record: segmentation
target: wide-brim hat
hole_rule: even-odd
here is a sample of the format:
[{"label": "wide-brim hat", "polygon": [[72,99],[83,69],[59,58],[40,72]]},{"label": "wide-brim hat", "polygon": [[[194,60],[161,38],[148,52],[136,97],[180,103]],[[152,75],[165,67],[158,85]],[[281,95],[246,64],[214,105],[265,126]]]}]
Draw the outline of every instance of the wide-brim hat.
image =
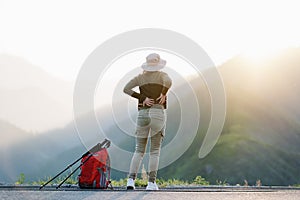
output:
[{"label": "wide-brim hat", "polygon": [[142,69],[144,69],[146,71],[156,71],[160,70],[166,66],[166,61],[160,58],[160,55],[156,53],[151,53],[153,54],[149,54],[146,58],[146,62],[141,65]]}]

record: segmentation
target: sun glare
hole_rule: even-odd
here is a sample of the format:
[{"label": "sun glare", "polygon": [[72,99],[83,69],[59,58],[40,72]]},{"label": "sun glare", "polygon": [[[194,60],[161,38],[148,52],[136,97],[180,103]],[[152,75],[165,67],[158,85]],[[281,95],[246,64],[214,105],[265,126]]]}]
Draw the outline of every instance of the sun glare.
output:
[{"label": "sun glare", "polygon": [[242,53],[243,56],[253,62],[261,62],[265,61],[270,58],[274,56],[274,55],[280,51],[280,48],[270,47],[253,47],[255,48],[250,48],[246,50]]}]

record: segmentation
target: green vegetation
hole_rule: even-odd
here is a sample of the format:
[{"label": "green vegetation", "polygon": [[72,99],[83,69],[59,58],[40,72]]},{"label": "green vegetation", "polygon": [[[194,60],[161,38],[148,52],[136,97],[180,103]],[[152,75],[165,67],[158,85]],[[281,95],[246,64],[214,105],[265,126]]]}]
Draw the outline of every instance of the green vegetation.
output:
[{"label": "green vegetation", "polygon": [[[171,187],[182,186],[194,186],[205,185],[209,185],[209,182],[204,179],[203,177],[199,176],[198,176],[192,181],[188,181],[176,179],[170,179],[166,180],[162,179],[157,179],[156,181],[159,187],[163,188],[166,187],[173,186]],[[127,179],[120,179],[119,181],[115,180],[112,180],[112,185],[115,187],[125,187],[127,182]],[[147,185],[147,180],[138,178],[135,181],[135,186],[138,187],[146,187]]]},{"label": "green vegetation", "polygon": [[[163,187],[174,186],[172,187],[181,186],[186,186],[205,185],[209,185],[209,182],[204,179],[203,177],[199,176],[197,176],[192,182],[182,180],[174,179],[170,179],[166,180],[162,179],[157,179],[157,183],[159,187]],[[21,185],[19,184],[38,185],[43,185],[53,177],[48,177],[44,179],[39,179],[41,180],[26,183],[25,181],[25,177],[24,173],[21,173],[16,184]],[[118,180],[111,180],[113,187],[125,187],[127,183],[127,179],[122,179]],[[146,187],[148,182],[148,180],[144,178],[145,179],[137,178],[135,182],[136,187]],[[76,177],[72,176],[66,180],[64,184],[69,184],[73,185],[78,184],[78,181]],[[62,182],[66,177],[67,176],[63,176],[57,178],[51,182],[50,181],[49,185],[58,184]]]},{"label": "green vegetation", "polygon": [[224,133],[220,137],[218,142],[210,154],[203,159],[198,159],[197,154],[200,146],[196,143],[177,161],[159,172],[162,176],[167,178],[172,177],[179,179],[184,179],[191,180],[200,173],[208,182],[220,185],[247,185],[251,186],[274,185],[288,185],[289,182],[297,183],[299,179],[299,170],[299,154],[296,154],[283,151],[273,146],[256,140],[246,134],[235,132],[242,126],[235,126],[230,132]]},{"label": "green vegetation", "polygon": [[[51,179],[53,178],[51,177],[45,177],[47,178],[37,180],[37,181],[30,182],[29,184],[32,185],[42,185],[44,184]],[[67,184],[69,184],[73,185],[78,183],[77,178],[74,176],[69,177],[64,183]],[[67,176],[63,176],[59,177],[55,179],[51,182],[48,184],[60,184],[66,177]]]},{"label": "green vegetation", "polygon": [[223,180],[216,180],[216,184],[220,186],[228,186],[229,185],[226,180],[221,181]]},{"label": "green vegetation", "polygon": [[296,184],[292,186],[296,187],[299,187],[300,189],[300,184]]},{"label": "green vegetation", "polygon": [[200,176],[196,176],[196,177],[193,182],[193,184],[198,185],[209,185],[209,182],[205,180],[206,179]]},{"label": "green vegetation", "polygon": [[17,185],[24,184],[25,180],[25,174],[23,173],[21,173],[18,178],[17,182],[15,184]]},{"label": "green vegetation", "polygon": [[[176,179],[168,179],[166,180],[161,178],[156,181],[158,186],[161,188],[170,187],[178,187],[199,186],[206,186],[210,185],[209,181],[208,181],[204,178],[200,176],[197,176],[191,181]],[[21,173],[18,178],[17,182],[14,184],[19,185],[23,184],[30,185],[35,185],[33,186],[39,185],[39,186],[44,184],[52,178],[53,177],[48,177],[44,179],[41,179],[37,181],[29,182],[25,182],[25,174]],[[135,186],[138,187],[146,187],[147,185],[147,181],[146,176],[142,174],[141,178],[137,178],[135,181]],[[127,179],[125,178],[126,179],[112,180],[111,179],[111,183],[113,187],[125,187],[127,183]],[[65,184],[75,185],[79,183],[76,176],[72,176],[66,180]],[[52,181],[49,185],[56,185],[61,183],[66,177],[67,176],[61,176]],[[230,184],[225,180],[216,180],[214,185],[225,186],[230,186]],[[262,182],[259,178],[254,185],[252,185],[258,187],[262,186]],[[243,184],[235,184],[238,185],[249,186],[247,179],[246,181],[245,179]],[[295,187],[300,187],[300,184],[296,184],[292,186]]]}]

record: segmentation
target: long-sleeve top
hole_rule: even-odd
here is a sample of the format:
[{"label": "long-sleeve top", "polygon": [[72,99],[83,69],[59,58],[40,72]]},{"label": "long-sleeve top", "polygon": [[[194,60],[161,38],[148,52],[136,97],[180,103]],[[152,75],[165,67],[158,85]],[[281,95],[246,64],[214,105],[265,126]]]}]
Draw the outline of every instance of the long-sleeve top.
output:
[{"label": "long-sleeve top", "polygon": [[[155,100],[155,104],[159,104],[156,100],[161,94],[166,95],[168,91],[172,84],[172,82],[170,78],[167,73],[159,71],[154,71],[156,72],[145,72],[135,77],[126,84],[123,91],[127,94],[137,99],[138,99],[138,109],[149,108],[149,106],[143,106],[143,102],[146,98],[147,97]],[[136,92],[132,89],[138,86],[139,88],[140,93]],[[164,109],[168,108],[167,107],[167,100],[163,105]]]}]

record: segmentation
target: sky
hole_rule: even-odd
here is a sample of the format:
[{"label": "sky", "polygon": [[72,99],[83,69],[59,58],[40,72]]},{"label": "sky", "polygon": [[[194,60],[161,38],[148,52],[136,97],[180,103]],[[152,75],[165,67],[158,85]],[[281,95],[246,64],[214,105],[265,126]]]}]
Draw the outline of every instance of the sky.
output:
[{"label": "sky", "polygon": [[285,0],[281,1],[249,1],[233,0],[219,1],[215,0],[207,1],[192,0],[188,1],[160,0],[144,1],[140,0],[100,1],[53,0],[49,1],[31,0],[22,1],[12,0],[0,0],[0,53],[4,53],[22,57],[58,77],[65,80],[74,81],[84,61],[93,50],[109,38],[124,32],[141,28],[160,28],[172,30],[185,35],[199,44],[207,53],[217,66],[241,52],[256,57],[284,48],[300,46],[300,32],[299,23],[300,15],[298,1]]}]

